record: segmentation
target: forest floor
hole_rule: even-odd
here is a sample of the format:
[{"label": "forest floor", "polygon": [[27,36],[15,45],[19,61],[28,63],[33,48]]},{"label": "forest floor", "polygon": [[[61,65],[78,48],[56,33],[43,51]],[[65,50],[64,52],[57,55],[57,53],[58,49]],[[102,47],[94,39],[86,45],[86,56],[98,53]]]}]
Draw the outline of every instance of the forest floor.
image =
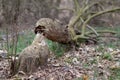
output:
[{"label": "forest floor", "polygon": [[[10,67],[9,63],[7,59],[4,59],[0,58],[0,80],[120,80],[120,45],[120,41],[118,42],[116,42],[116,39],[112,39],[112,41],[110,41],[110,39],[106,38],[106,39],[104,37],[103,41],[96,45],[91,44],[89,45],[81,44],[80,46],[77,50],[73,49],[69,50],[71,51],[66,52],[60,57],[56,58],[58,57],[53,56],[50,58],[49,58],[47,66],[41,69],[41,67],[39,67],[37,71],[28,76],[29,75],[21,74],[21,77],[13,77],[8,79],[7,77],[9,76],[10,71]],[[19,38],[20,42],[26,42],[27,43],[26,47],[30,41],[24,41],[22,37]],[[18,45],[18,47],[20,46],[23,48],[19,48],[18,51],[19,52],[26,46],[20,45]],[[26,34],[24,38],[26,39]],[[29,38],[31,39],[31,35]],[[103,42],[106,41],[106,43]],[[110,46],[105,46],[108,45]],[[107,39],[107,41],[105,40]],[[23,43],[24,44],[26,43]],[[113,44],[110,44],[111,43]]]},{"label": "forest floor", "polygon": [[[21,78],[25,78],[23,80],[29,79],[32,80],[120,80],[120,51],[119,49],[115,49],[96,46],[97,47],[90,45],[82,45],[77,51],[73,50],[72,50],[68,52],[64,53],[64,56],[57,58],[53,58],[53,57],[50,59],[49,60],[48,66],[45,67],[41,69],[39,66],[39,70],[38,68],[37,72],[33,73],[32,74],[28,76],[26,75],[22,75]],[[4,59],[0,61],[0,75],[1,79],[3,79],[7,78],[8,75],[9,77],[9,64],[7,60],[5,59]],[[14,77],[16,78],[12,78],[11,80],[19,80],[18,77]]]}]

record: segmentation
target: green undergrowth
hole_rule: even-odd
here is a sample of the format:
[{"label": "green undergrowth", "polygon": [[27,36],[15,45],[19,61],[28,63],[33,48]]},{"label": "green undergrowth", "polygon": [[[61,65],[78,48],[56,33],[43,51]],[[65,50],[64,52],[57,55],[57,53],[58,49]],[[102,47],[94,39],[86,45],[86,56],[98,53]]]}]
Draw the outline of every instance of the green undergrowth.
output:
[{"label": "green undergrowth", "polygon": [[[31,44],[34,38],[35,34],[31,31],[25,31],[25,33],[21,35],[18,36],[17,51],[17,53],[19,53],[26,47]],[[66,48],[69,48],[67,47],[66,46],[62,44],[58,44],[57,42],[53,42],[50,40],[46,40],[51,51],[54,52],[56,56],[60,56],[63,55],[64,51],[65,53]],[[105,47],[102,48],[107,47],[114,48],[118,48],[119,50],[120,46],[120,39],[116,40],[112,40],[111,38],[111,41],[108,37],[109,40],[108,41],[104,41],[102,42],[101,38],[100,40],[100,44],[98,41],[98,45],[101,46],[101,45]],[[97,30],[112,30],[116,31],[117,34],[113,36],[115,36],[120,37],[120,27],[119,26],[117,27],[112,28],[110,27],[93,27]],[[12,49],[11,47],[10,50]],[[103,36],[102,38],[104,38]],[[101,50],[102,52],[102,49]]]},{"label": "green undergrowth", "polygon": [[17,51],[17,53],[19,53],[26,47],[31,44],[34,38],[35,34],[32,32],[27,31],[27,32],[22,35],[18,36]]},{"label": "green undergrowth", "polygon": [[57,57],[58,57],[62,56],[67,49],[67,46],[66,45],[55,42],[54,42],[50,40],[46,40],[47,43],[49,48],[56,56]]},{"label": "green undergrowth", "polygon": [[[15,43],[14,45],[11,40],[11,43],[9,40],[9,43],[5,43],[4,49],[5,48],[8,52],[9,54],[7,55],[13,55],[14,57],[15,54],[19,54],[24,48],[31,44],[35,35],[36,34],[31,33],[33,32],[28,31],[26,33],[25,31],[22,35],[18,35],[18,38],[17,45],[18,46],[14,47]],[[13,53],[13,50],[16,50],[16,53]],[[13,39],[12,38],[12,40],[13,40]],[[7,46],[7,44],[8,44],[8,45]]]},{"label": "green undergrowth", "polygon": [[[109,35],[109,34],[105,36],[110,36],[108,37],[101,37],[99,38],[99,42],[98,43],[100,44],[97,44],[101,46],[102,45],[106,47],[109,47],[114,49],[118,48],[116,49],[120,49],[120,26],[115,27],[111,28],[113,27],[95,27],[96,30],[109,30],[114,31],[117,33],[114,35]],[[100,35],[104,36],[106,35],[102,34]]]},{"label": "green undergrowth", "polygon": [[[116,34],[112,36],[114,36],[118,38],[110,37],[105,38],[107,37],[101,37],[99,38],[98,47],[100,48],[95,49],[99,52],[102,52],[103,53],[101,57],[102,57],[102,59],[112,60],[112,57],[110,53],[105,53],[105,49],[109,47],[109,48],[116,49],[120,49],[120,26],[116,27],[113,27],[115,28],[109,27],[95,27],[96,30],[111,30],[116,32]],[[110,75],[109,80],[120,80],[120,69],[114,69],[110,70],[111,72],[111,77]],[[102,34],[103,36],[105,35],[103,34]]]},{"label": "green undergrowth", "polygon": [[109,80],[120,80],[120,67],[119,69],[115,69],[111,70],[111,74],[112,74],[109,78]]},{"label": "green undergrowth", "polygon": [[[18,36],[17,49],[16,47],[17,51],[16,51],[18,55],[23,49],[31,44],[35,36],[35,34],[34,33],[29,31],[25,31],[25,33],[23,34]],[[46,41],[50,50],[54,53],[55,53],[55,54],[57,57],[62,56],[65,51],[66,47],[65,45],[57,43],[58,42],[52,42],[52,41],[47,39]],[[13,51],[12,50],[12,46],[10,47],[9,48],[9,52]],[[8,44],[11,45],[13,44]]]},{"label": "green undergrowth", "polygon": [[[31,31],[25,31],[25,33],[21,35],[18,36],[17,51],[17,53],[20,53],[23,49],[29,45],[30,45],[34,38],[35,34]],[[57,42],[53,42],[50,40],[46,40],[51,51],[53,51],[57,56],[61,56],[65,51],[66,50],[66,46],[61,44],[55,43]],[[100,43],[99,41],[98,44],[100,47],[101,45],[105,47],[116,48],[118,48],[119,50],[120,46],[120,39],[117,39],[113,40],[115,39],[112,40],[111,38],[107,38],[105,41],[102,41],[100,37]],[[117,34],[113,35],[119,37],[120,37],[120,26],[112,28],[110,27],[93,27],[97,30],[111,30],[116,31]],[[0,34],[3,34],[1,31]],[[11,49],[12,45],[10,48],[11,51],[12,47]],[[102,38],[104,38],[103,36]],[[107,40],[108,39],[108,42]]]}]

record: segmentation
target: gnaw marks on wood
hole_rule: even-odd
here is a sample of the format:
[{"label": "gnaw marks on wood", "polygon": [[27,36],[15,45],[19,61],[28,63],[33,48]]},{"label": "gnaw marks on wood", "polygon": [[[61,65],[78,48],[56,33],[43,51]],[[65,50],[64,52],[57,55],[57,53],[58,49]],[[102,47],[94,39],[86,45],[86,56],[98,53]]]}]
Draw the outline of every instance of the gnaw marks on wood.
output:
[{"label": "gnaw marks on wood", "polygon": [[38,20],[36,24],[34,32],[37,33],[37,32],[42,33],[43,33],[46,38],[56,42],[63,43],[69,43],[71,40],[71,38],[68,32],[67,26],[60,23],[59,21],[50,19],[51,18],[42,18]]},{"label": "gnaw marks on wood", "polygon": [[19,70],[17,71],[22,71],[28,74],[32,73],[33,72],[41,65],[42,66],[47,64],[47,60],[50,52],[49,51],[48,47],[45,41],[45,38],[42,34],[38,33],[37,33],[31,45],[27,47],[20,53],[19,58]]}]

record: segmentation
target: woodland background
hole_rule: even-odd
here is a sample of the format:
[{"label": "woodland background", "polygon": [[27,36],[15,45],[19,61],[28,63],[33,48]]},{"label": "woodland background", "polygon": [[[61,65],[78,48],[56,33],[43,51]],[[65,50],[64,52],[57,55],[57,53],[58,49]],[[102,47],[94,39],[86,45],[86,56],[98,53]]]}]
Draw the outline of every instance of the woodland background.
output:
[{"label": "woodland background", "polygon": [[[16,24],[19,28],[32,27],[34,26],[37,20],[41,18],[48,17],[53,19],[57,19],[61,20],[64,24],[67,24],[69,20],[73,14],[68,10],[61,10],[66,8],[71,9],[73,9],[74,5],[73,1],[71,0],[53,0],[51,1],[47,0],[41,1],[43,0],[8,0],[0,0],[0,27],[5,27],[4,25],[11,27],[14,24]],[[91,24],[93,25],[108,26],[118,26],[120,22],[119,21],[120,17],[119,12],[116,13],[108,14],[98,17],[93,20]],[[111,0],[113,1],[107,0],[103,0],[101,5],[103,8],[118,7],[120,6],[120,1],[118,0]],[[94,10],[98,11],[102,9],[96,5],[95,5],[93,9]],[[97,1],[95,0],[90,0],[90,3]],[[79,0],[82,6],[82,0]]]},{"label": "woodland background", "polygon": [[[60,19],[61,23],[65,25],[69,23],[69,21],[74,14],[73,14],[71,10],[75,7],[74,4],[73,0],[0,0],[0,50],[4,52],[5,53],[10,53],[8,54],[2,55],[4,54],[0,54],[2,57],[6,57],[8,55],[17,55],[27,46],[31,43],[35,35],[34,32],[35,23],[41,18],[50,18],[54,20],[58,19],[59,21]],[[94,27],[95,29],[102,30],[107,29],[114,30],[117,32],[117,36],[119,39],[114,38],[110,37],[102,38],[97,45],[98,48],[94,47],[90,48],[89,47],[90,51],[93,51],[90,49],[95,49],[106,54],[102,55],[102,59],[107,59],[108,61],[112,59],[110,55],[108,53],[115,50],[115,51],[119,50],[118,51],[120,54],[119,48],[120,50],[120,13],[118,10],[117,12],[111,13],[109,13],[96,17],[89,22],[90,26]],[[94,5],[94,7],[90,9],[92,9],[92,11],[100,11],[104,9],[114,8],[116,7],[120,7],[120,0],[85,0],[90,4],[99,1],[101,1],[101,7],[97,5]],[[48,40],[48,43],[51,50],[54,51],[57,56],[61,56],[64,52],[64,46],[53,42]],[[118,69],[113,70],[114,75],[108,79],[113,80],[119,80],[120,78],[120,68]],[[82,6],[84,0],[78,0],[80,5]],[[114,64],[119,64],[120,67],[119,53],[118,55],[118,61]],[[102,80],[97,73],[96,75],[98,80]],[[101,64],[103,65],[99,65],[103,67],[107,67],[102,64],[102,60],[101,60]],[[84,47],[81,48],[87,50],[88,48]],[[86,70],[86,66],[88,66],[89,65],[85,64],[85,72]],[[90,55],[86,55],[83,57],[87,57]],[[103,71],[107,72],[108,71],[103,69]],[[77,79],[75,80],[81,80],[81,78]],[[69,62],[72,60],[70,59],[71,60],[66,60]],[[109,78],[108,77],[104,79],[106,80]],[[75,56],[71,58],[74,59]],[[0,74],[3,75],[2,72]],[[85,79],[83,80],[87,80],[89,79]],[[70,57],[72,55],[71,53]],[[90,57],[93,58],[93,57],[94,56]],[[0,63],[1,65],[3,64],[1,63]],[[110,73],[109,70],[108,73]],[[107,73],[104,74],[107,75]],[[82,55],[81,58],[82,60]]]}]

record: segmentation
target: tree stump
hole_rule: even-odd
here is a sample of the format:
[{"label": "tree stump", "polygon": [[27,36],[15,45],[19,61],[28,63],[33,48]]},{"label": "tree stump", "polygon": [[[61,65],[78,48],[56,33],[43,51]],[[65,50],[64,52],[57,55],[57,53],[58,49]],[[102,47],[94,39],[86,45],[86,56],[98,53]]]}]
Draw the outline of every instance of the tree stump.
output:
[{"label": "tree stump", "polygon": [[45,38],[42,34],[38,33],[37,33],[34,40],[31,45],[27,47],[20,53],[18,63],[19,63],[18,72],[21,71],[25,72],[26,74],[30,74],[35,71],[36,71],[37,68],[41,65],[41,66],[45,66],[47,64],[47,60],[49,56],[49,52],[50,53],[47,45],[45,41]]}]

